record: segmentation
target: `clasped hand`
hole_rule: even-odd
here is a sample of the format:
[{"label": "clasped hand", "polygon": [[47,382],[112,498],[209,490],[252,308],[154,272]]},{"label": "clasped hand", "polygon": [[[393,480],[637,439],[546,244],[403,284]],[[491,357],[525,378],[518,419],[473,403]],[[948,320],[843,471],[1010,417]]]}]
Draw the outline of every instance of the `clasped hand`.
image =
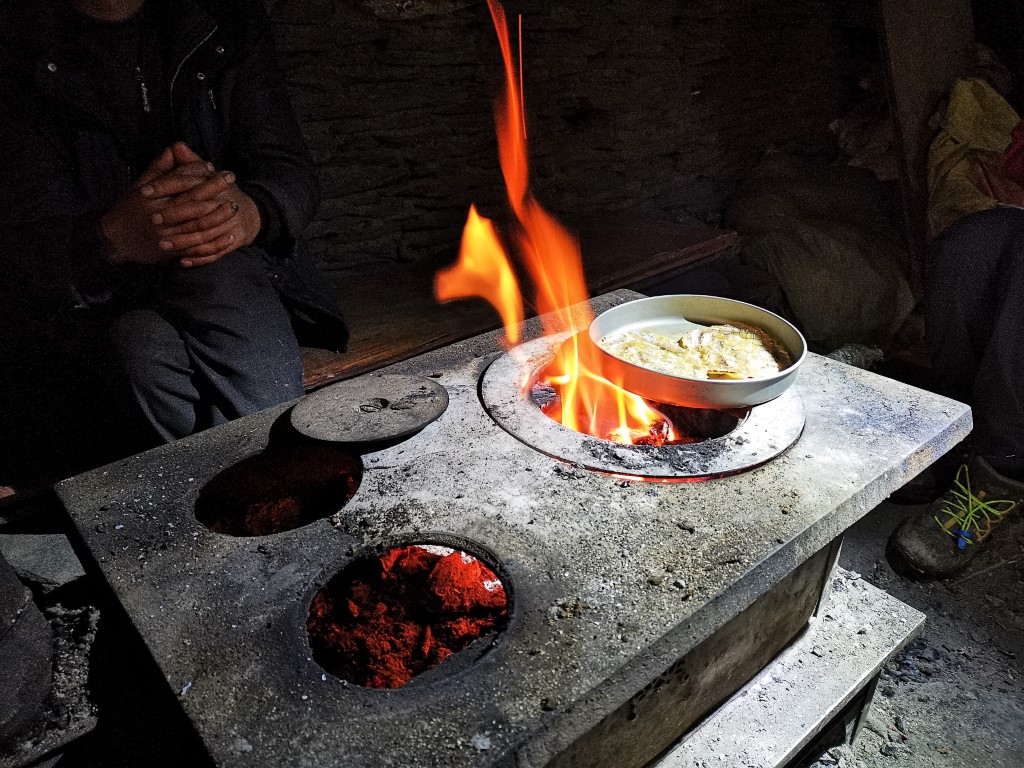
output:
[{"label": "clasped hand", "polygon": [[116,263],[158,264],[176,259],[185,268],[210,264],[238,248],[252,243],[260,231],[261,221],[258,206],[235,183],[234,173],[218,170],[180,141],[166,149],[154,160],[128,193],[122,196],[100,220],[101,231],[109,246],[109,258]]}]

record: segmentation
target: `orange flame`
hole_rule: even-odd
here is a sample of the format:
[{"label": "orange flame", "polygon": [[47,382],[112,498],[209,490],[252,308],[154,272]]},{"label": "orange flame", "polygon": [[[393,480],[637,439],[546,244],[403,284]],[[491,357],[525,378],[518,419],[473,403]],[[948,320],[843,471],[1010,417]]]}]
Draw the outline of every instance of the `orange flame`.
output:
[{"label": "orange flame", "polygon": [[495,105],[500,164],[505,182],[509,203],[521,226],[517,239],[521,255],[537,289],[536,309],[541,316],[552,315],[561,326],[545,327],[546,332],[568,329],[578,331],[577,322],[586,328],[592,319],[588,312],[575,323],[568,309],[574,305],[585,302],[589,298],[577,244],[574,238],[536,202],[528,188],[529,173],[524,104],[521,85],[512,56],[504,8],[495,0],[488,0],[502,53],[506,76],[506,94]]},{"label": "orange flame", "polygon": [[475,206],[471,206],[463,234],[458,263],[438,273],[435,278],[434,288],[437,299],[442,302],[478,296],[485,299],[497,309],[506,331],[506,339],[509,346],[518,343],[520,336],[520,326],[524,316],[522,298],[512,266],[491,221],[478,215]]},{"label": "orange flame", "polygon": [[[571,334],[541,376],[542,382],[551,385],[560,395],[560,407],[547,412],[570,429],[623,443],[643,442],[658,434],[665,437],[665,419],[637,396],[616,387],[587,366],[580,355],[578,334],[585,333],[593,318],[587,303],[589,297],[577,240],[538,204],[530,191],[524,103],[520,75],[513,60],[504,8],[495,0],[487,0],[502,52],[506,77],[504,97],[498,99],[495,108],[500,163],[510,206],[518,222],[513,238],[517,252],[536,287],[536,310],[541,316],[545,335],[567,331]],[[434,285],[439,301],[478,295],[491,302],[501,315],[509,342],[513,344],[520,338],[518,324],[522,319],[522,301],[505,251],[492,225],[471,208],[457,265],[440,273]]]}]

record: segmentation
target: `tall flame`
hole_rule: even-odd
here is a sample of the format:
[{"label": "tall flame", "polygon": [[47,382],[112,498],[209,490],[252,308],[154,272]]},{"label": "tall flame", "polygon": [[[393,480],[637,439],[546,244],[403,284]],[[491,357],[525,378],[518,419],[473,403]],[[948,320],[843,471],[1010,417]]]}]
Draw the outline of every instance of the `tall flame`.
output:
[{"label": "tall flame", "polygon": [[[537,291],[535,306],[542,319],[544,333],[550,335],[568,330],[571,334],[542,375],[542,381],[552,386],[560,394],[560,408],[548,414],[577,431],[626,443],[648,440],[656,429],[664,426],[664,419],[637,396],[620,389],[589,368],[580,354],[578,334],[585,333],[594,318],[586,302],[589,298],[577,240],[538,204],[530,191],[525,114],[520,71],[513,60],[505,11],[496,0],[487,0],[505,64],[505,94],[494,104],[500,163],[510,206],[517,221],[511,240]],[[507,254],[492,224],[471,207],[457,264],[438,274],[434,289],[439,301],[478,295],[492,303],[501,315],[509,344],[518,342],[523,304]]]},{"label": "tall flame", "polygon": [[551,327],[545,326],[546,332],[566,329],[577,330],[577,322],[583,322],[586,328],[592,319],[589,315],[574,322],[568,307],[585,302],[589,298],[577,243],[573,237],[536,202],[529,190],[529,173],[524,104],[520,78],[513,60],[504,8],[495,0],[488,0],[502,53],[506,76],[506,90],[504,98],[498,100],[495,107],[500,164],[505,182],[509,203],[521,227],[517,237],[521,255],[537,290],[536,307],[541,316],[552,315]]}]

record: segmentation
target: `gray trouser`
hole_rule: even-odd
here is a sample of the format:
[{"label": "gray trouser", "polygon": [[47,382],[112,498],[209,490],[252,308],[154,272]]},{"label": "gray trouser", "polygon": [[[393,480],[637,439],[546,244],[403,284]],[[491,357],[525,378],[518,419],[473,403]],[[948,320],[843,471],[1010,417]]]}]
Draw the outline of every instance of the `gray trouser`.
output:
[{"label": "gray trouser", "polygon": [[163,439],[172,440],[303,395],[302,366],[298,345],[289,318],[268,278],[259,250],[245,247],[209,265],[190,269],[175,269],[160,286],[158,298],[147,306],[127,311],[116,320],[113,330],[116,349],[129,379],[129,385],[147,420]]},{"label": "gray trouser", "polygon": [[974,420],[973,442],[975,449],[996,469],[1015,473],[1024,470],[1024,210],[1007,206],[966,216],[935,241],[929,258],[926,294],[927,335],[932,359],[943,393],[971,404]]}]

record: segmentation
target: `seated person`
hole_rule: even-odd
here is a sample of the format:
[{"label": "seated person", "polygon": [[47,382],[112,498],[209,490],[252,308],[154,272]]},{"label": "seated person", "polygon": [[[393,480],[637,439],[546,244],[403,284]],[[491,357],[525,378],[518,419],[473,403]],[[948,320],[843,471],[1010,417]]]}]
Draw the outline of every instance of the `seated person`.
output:
[{"label": "seated person", "polygon": [[5,22],[0,33],[0,151],[6,169],[0,190],[0,319],[3,323],[3,379],[0,383],[0,486],[47,482],[145,447],[156,439],[168,441],[302,395],[302,368],[296,332],[308,343],[339,351],[347,341],[345,323],[307,255],[301,236],[319,203],[319,186],[275,59],[269,20],[260,0],[3,0]]},{"label": "seated person", "polygon": [[999,526],[1024,503],[1024,348],[1021,344],[1021,324],[1024,317],[1024,125],[1009,104],[983,80],[963,80],[954,85],[943,128],[932,144],[929,159],[929,227],[933,240],[929,251],[925,289],[926,331],[932,361],[943,393],[972,405],[974,427],[970,439],[973,456],[959,471],[952,488],[924,513],[905,522],[892,534],[891,551],[917,574],[944,577],[965,568]]}]

